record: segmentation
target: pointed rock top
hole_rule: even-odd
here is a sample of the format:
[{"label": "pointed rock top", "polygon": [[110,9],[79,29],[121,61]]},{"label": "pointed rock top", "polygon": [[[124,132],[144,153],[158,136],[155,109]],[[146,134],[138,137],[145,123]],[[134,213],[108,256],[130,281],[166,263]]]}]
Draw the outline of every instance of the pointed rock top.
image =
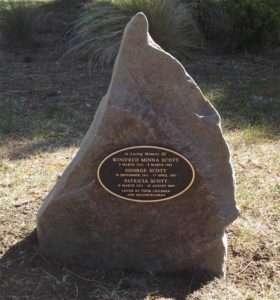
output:
[{"label": "pointed rock top", "polygon": [[[234,178],[230,162],[229,150],[223,137],[219,123],[219,115],[203,95],[198,87],[178,60],[160,48],[152,39],[148,33],[148,22],[143,13],[138,13],[127,25],[115,65],[109,90],[99,105],[93,122],[82,142],[79,151],[47,197],[39,212],[37,230],[40,252],[44,255],[60,258],[68,263],[79,264],[96,269],[127,269],[150,270],[154,272],[178,272],[196,268],[204,269],[217,274],[224,274],[226,251],[225,226],[234,220],[238,214],[234,199],[235,195]],[[152,145],[170,149],[180,154],[191,162],[196,174],[194,183],[190,189],[168,203],[138,204],[128,203],[102,186],[97,174],[102,163],[121,149],[143,145]],[[128,155],[128,162],[140,161],[139,168],[137,164],[117,165],[105,174],[117,190],[120,186],[123,193],[133,193],[153,199],[157,194],[168,195],[173,187],[180,187],[182,183],[167,167],[171,166],[175,169],[172,156],[161,151],[161,159],[147,153],[133,153]],[[142,156],[160,163],[146,166],[146,160],[141,160]],[[156,177],[158,170],[163,171],[165,177]],[[124,176],[117,176],[116,170]],[[164,169],[156,169],[158,165]]]},{"label": "pointed rock top", "polygon": [[204,121],[215,126],[221,122],[218,114],[211,104],[205,98],[191,77],[186,71],[182,64],[175,58],[163,49],[153,40],[149,33],[149,24],[146,16],[142,12],[138,12],[130,21],[125,28],[119,51],[114,66],[112,79],[109,90],[109,94],[116,96],[110,98],[110,102],[116,104],[123,100],[119,99],[129,99],[132,97],[123,94],[128,92],[128,87],[132,82],[135,89],[141,91],[142,95],[149,93],[148,101],[161,108],[163,112],[170,112],[176,109],[176,105],[169,99],[176,99],[176,103],[182,107],[181,112],[185,110],[185,114],[189,113],[197,115],[199,119],[204,118]]},{"label": "pointed rock top", "polygon": [[148,39],[148,30],[149,26],[147,18],[141,11],[134,16],[126,26],[124,32],[122,43],[123,44],[126,42],[133,42],[133,43],[141,45],[142,44],[146,44]]}]

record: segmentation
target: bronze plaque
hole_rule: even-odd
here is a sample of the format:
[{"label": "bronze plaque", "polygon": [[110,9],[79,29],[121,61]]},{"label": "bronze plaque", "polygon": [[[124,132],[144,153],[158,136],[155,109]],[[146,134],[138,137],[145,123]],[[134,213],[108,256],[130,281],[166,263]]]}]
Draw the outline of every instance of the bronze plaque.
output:
[{"label": "bronze plaque", "polygon": [[176,197],[187,191],[191,186],[195,177],[195,172],[191,163],[182,155],[172,150],[160,147],[152,146],[136,146],[134,147],[124,148],[112,153],[103,159],[98,168],[97,175],[99,181],[103,188],[117,197],[127,200],[137,202],[157,202],[171,199]]}]

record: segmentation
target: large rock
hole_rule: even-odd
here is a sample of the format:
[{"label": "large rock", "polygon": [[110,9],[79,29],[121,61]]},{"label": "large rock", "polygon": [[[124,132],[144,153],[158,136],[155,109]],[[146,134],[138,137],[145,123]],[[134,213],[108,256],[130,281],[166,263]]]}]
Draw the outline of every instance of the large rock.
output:
[{"label": "large rock", "polygon": [[[148,33],[148,22],[143,14],[139,13],[130,21],[125,30],[119,52],[114,67],[111,83],[107,93],[101,101],[92,124],[82,142],[79,151],[45,200],[38,214],[38,225],[37,229],[40,251],[45,255],[59,257],[65,261],[102,269],[123,268],[168,272],[197,268],[221,275],[225,273],[226,244],[225,227],[237,217],[238,213],[235,202],[234,180],[229,150],[222,133],[218,114],[180,63],[153,41]],[[109,193],[99,183],[96,175],[98,166],[105,156],[119,149],[137,145],[155,145],[174,149],[189,159],[194,167],[196,174],[194,183],[188,191],[171,200],[154,203],[134,203],[120,199]]]}]

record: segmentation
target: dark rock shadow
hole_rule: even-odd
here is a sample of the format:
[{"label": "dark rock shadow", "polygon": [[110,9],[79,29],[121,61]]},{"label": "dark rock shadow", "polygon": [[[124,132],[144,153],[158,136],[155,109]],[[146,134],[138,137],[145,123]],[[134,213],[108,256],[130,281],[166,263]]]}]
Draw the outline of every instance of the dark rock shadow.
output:
[{"label": "dark rock shadow", "polygon": [[59,261],[41,256],[38,250],[38,243],[35,229],[31,234],[8,250],[0,259],[0,299],[105,299],[145,299],[148,295],[152,297],[164,297],[178,300],[182,300],[208,283],[213,277],[202,272],[186,272],[175,274],[161,274],[157,275],[128,271],[114,271],[106,273],[86,268],[75,266],[66,265]]}]

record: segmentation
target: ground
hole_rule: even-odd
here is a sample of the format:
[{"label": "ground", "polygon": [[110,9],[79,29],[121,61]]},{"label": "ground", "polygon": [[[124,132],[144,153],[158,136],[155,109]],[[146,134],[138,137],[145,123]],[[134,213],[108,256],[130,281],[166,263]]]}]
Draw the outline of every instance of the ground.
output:
[{"label": "ground", "polygon": [[230,146],[237,185],[237,202],[241,210],[241,216],[227,229],[228,243],[227,275],[225,279],[211,279],[206,274],[192,273],[158,275],[116,271],[108,273],[66,265],[62,262],[44,257],[38,253],[36,237],[36,214],[44,198],[77,151],[81,140],[92,120],[97,106],[109,83],[112,67],[101,68],[93,67],[90,74],[85,61],[73,62],[61,58],[65,50],[62,32],[53,30],[39,33],[40,46],[30,50],[17,50],[6,48],[0,52],[0,240],[0,299],[193,299],[280,299],[280,293],[280,231],[280,172],[279,141],[280,93],[280,66],[279,51],[265,54],[229,56],[201,53],[192,57],[184,62],[186,68],[208,98],[220,112],[225,136]]}]

